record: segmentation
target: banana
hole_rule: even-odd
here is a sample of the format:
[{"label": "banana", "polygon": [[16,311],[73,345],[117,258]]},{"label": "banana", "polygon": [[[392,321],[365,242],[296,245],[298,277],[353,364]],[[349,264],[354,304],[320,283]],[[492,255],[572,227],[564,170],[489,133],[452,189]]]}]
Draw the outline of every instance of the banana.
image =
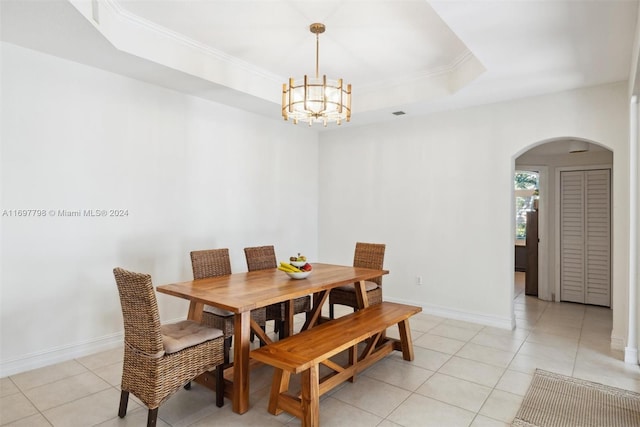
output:
[{"label": "banana", "polygon": [[293,272],[301,272],[301,270],[294,266],[288,263],[284,262],[280,262],[280,266],[277,268],[284,271]]},{"label": "banana", "polygon": [[299,272],[302,271],[298,268],[290,264],[286,263],[281,263],[280,267],[284,268],[285,269],[290,272]]}]

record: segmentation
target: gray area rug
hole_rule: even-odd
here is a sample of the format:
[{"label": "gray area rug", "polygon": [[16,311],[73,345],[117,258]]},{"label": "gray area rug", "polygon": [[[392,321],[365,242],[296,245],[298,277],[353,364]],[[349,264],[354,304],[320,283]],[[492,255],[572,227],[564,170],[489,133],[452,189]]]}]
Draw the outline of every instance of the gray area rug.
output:
[{"label": "gray area rug", "polygon": [[537,369],[512,426],[537,427],[584,427],[588,426],[599,427],[623,427],[640,426],[640,394],[634,392],[574,378]]}]

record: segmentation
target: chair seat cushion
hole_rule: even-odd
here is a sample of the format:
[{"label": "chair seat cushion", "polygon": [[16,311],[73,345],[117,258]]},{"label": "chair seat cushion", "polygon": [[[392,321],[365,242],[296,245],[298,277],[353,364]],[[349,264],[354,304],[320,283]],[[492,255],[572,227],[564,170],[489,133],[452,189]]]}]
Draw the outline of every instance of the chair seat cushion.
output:
[{"label": "chair seat cushion", "polygon": [[204,306],[204,311],[214,314],[221,317],[227,317],[232,316],[235,314],[233,312],[216,307],[207,305]]},{"label": "chair seat cushion", "polygon": [[[378,288],[378,284],[374,282],[366,281],[365,282],[365,288],[366,292],[368,292],[374,290]],[[334,288],[355,293],[355,287],[352,283],[348,285],[341,286],[339,287]]]},{"label": "chair seat cushion", "polygon": [[161,331],[163,338],[164,349],[166,354],[171,354],[192,346],[214,339],[223,335],[222,331],[218,329],[205,326],[190,320],[187,320],[161,326]]}]

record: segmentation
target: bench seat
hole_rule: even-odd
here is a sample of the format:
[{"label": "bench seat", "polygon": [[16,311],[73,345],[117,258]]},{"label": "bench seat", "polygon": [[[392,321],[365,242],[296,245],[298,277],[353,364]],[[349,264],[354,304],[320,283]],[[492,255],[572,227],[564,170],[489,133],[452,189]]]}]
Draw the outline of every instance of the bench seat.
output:
[{"label": "bench seat", "polygon": [[[319,397],[346,380],[353,380],[356,374],[396,349],[402,351],[404,360],[413,360],[413,349],[408,320],[411,316],[423,310],[419,307],[389,302],[383,302],[330,321],[263,347],[251,352],[251,358],[275,367],[269,404],[269,412],[276,415],[284,410],[301,419],[303,427],[314,427],[319,425]],[[290,374],[302,374],[302,384],[300,396],[292,396],[288,393]],[[345,367],[328,359],[345,350],[349,350],[349,362]],[[385,335],[386,329],[397,324],[399,329],[400,340],[389,339]],[[320,363],[331,369],[331,373],[321,378],[318,373]],[[359,352],[358,343],[368,342]]]}]

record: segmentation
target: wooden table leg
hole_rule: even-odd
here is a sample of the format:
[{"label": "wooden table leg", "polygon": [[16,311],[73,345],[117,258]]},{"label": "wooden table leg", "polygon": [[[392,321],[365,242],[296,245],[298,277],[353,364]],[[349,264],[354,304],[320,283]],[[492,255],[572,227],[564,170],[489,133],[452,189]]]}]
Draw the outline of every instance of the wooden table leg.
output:
[{"label": "wooden table leg", "polygon": [[368,297],[366,292],[366,288],[365,281],[360,281],[355,283],[356,296],[359,308],[365,308],[369,306]]},{"label": "wooden table leg", "polygon": [[189,309],[187,319],[200,323],[202,318],[202,313],[204,308],[204,304],[192,301],[190,301]]},{"label": "wooden table leg", "polygon": [[248,411],[249,407],[249,364],[250,342],[250,311],[240,313],[236,313],[234,317],[234,346],[233,397],[232,408],[235,413],[242,414]]},{"label": "wooden table leg", "polygon": [[[365,281],[360,281],[355,283],[356,297],[357,302],[360,309],[365,308],[369,306],[368,295],[367,297],[366,286]],[[384,342],[386,335],[386,331],[381,331],[381,337],[380,342]]]},{"label": "wooden table leg", "polygon": [[285,333],[284,337],[293,336],[294,320],[294,300],[289,300],[285,302],[285,319],[284,323]]},{"label": "wooden table leg", "polygon": [[313,295],[313,307],[311,312],[302,328],[303,331],[311,327],[315,326],[318,322],[321,316],[322,307],[329,296],[329,290],[325,290],[320,292]]},{"label": "wooden table leg", "polygon": [[251,329],[254,333],[263,343],[267,345],[272,343],[272,341],[266,334],[253,318],[250,319],[251,325]]}]

